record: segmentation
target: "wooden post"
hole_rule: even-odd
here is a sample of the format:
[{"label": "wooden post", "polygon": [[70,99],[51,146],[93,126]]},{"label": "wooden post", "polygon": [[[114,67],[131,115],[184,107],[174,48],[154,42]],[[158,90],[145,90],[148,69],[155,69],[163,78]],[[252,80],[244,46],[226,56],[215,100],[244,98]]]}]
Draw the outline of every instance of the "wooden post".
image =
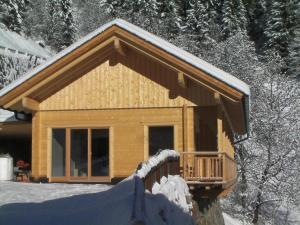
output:
[{"label": "wooden post", "polygon": [[71,152],[70,154],[71,148],[71,142],[70,138],[71,134],[70,128],[67,128],[66,131],[66,177],[69,182],[70,178],[70,162]]},{"label": "wooden post", "polygon": [[183,152],[188,152],[188,108],[186,104],[184,104],[183,107],[183,122],[182,120],[183,126]]},{"label": "wooden post", "polygon": [[89,181],[92,175],[92,167],[91,169],[92,165],[92,142],[91,144],[92,136],[92,131],[89,127],[88,132],[88,177]]},{"label": "wooden post", "polygon": [[223,182],[227,181],[227,169],[226,156],[227,155],[223,154],[222,158],[223,164],[222,162],[223,166],[223,177],[222,175],[223,179]]}]

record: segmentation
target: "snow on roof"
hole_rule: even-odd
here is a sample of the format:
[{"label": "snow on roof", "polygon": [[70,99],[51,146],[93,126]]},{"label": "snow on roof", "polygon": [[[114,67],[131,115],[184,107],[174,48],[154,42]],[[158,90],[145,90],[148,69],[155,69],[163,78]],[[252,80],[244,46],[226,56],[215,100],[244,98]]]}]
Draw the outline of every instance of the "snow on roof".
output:
[{"label": "snow on roof", "polygon": [[15,56],[17,53],[17,56],[22,56],[31,55],[46,59],[52,56],[50,55],[52,54],[35,42],[31,40],[25,38],[14,32],[0,28],[0,54],[8,55],[12,56],[11,55]]},{"label": "snow on roof", "polygon": [[116,19],[102,26],[93,32],[84,37],[64,50],[59,53],[51,59],[22,76],[17,80],[4,88],[0,92],[0,96],[4,95],[30,78],[36,74],[54,63],[66,55],[73,51],[93,38],[100,34],[114,25],[119,27],[156,46],[182,60],[207,73],[213,77],[225,83],[243,93],[249,96],[250,94],[250,89],[248,85],[242,81],[235,77],[221,70],[199,58],[193,55],[182,49],[181,49],[157,36],[146,31],[141,28],[121,19]]},{"label": "snow on roof", "polygon": [[0,110],[0,122],[10,122],[17,121],[17,119],[15,117],[13,112],[1,109]]}]

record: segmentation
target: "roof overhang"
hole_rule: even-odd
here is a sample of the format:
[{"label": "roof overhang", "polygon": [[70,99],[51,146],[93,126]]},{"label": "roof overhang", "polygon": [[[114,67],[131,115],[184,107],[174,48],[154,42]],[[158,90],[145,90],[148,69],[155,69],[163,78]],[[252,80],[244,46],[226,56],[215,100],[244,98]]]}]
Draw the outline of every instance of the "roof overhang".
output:
[{"label": "roof overhang", "polygon": [[[6,109],[21,111],[27,111],[24,108],[24,98],[35,95],[34,93],[43,89],[47,83],[56,81],[58,84],[60,75],[71,71],[78,65],[84,63],[88,67],[94,63],[98,63],[92,58],[94,54],[101,52],[102,55],[111,48],[115,48],[116,41],[127,47],[132,48],[168,66],[178,72],[183,74],[190,79],[221,95],[227,103],[228,107],[242,107],[245,114],[243,119],[245,127],[237,133],[245,133],[248,123],[247,118],[249,113],[246,99],[249,99],[250,91],[248,85],[231,75],[219,69],[162,39],[142,29],[123,20],[117,19],[103,26],[97,30],[58,54],[53,58],[40,66],[34,69],[0,91],[0,106]],[[33,100],[39,102],[43,100],[34,96]]]}]

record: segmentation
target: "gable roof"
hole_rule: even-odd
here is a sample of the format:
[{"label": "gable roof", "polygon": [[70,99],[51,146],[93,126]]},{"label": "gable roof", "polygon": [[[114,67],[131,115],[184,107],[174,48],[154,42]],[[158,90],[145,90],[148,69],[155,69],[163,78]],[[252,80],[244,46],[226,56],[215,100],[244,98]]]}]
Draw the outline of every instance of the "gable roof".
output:
[{"label": "gable roof", "polygon": [[248,132],[249,102],[250,89],[244,82],[204,61],[193,55],[154,35],[132,24],[120,19],[117,19],[104,25],[98,29],[59,53],[50,60],[30,71],[0,91],[0,107],[11,110],[29,112],[25,106],[22,100],[31,99],[38,104],[57,91],[65,85],[77,79],[80,73],[87,72],[95,66],[99,65],[99,59],[100,55],[105,56],[113,48],[118,51],[126,50],[128,47],[150,57],[159,62],[178,72],[178,80],[181,75],[195,81],[199,84],[206,87],[214,93],[219,93],[224,100],[225,106],[230,116],[234,126],[239,133]]},{"label": "gable roof", "polygon": [[83,38],[64,50],[59,53],[51,59],[41,65],[30,71],[9,85],[0,90],[0,97],[6,94],[27,80],[65,56],[79,47],[105,31],[113,26],[117,26],[127,31],[161,49],[195,67],[201,70],[224,83],[248,96],[250,95],[250,90],[248,85],[242,81],[235,77],[221,70],[201,59],[193,55],[182,49],[181,49],[157,36],[146,31],[132,24],[121,19],[116,19],[102,26],[98,29]]}]

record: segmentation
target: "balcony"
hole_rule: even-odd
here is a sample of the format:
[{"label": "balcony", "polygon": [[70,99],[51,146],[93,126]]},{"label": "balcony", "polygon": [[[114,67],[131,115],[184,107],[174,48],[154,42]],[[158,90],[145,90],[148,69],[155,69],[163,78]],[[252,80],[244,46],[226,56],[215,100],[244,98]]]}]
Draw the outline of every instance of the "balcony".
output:
[{"label": "balcony", "polygon": [[226,189],[230,187],[235,184],[237,175],[236,170],[237,169],[236,162],[227,153],[223,152],[182,152],[181,155],[182,164],[183,166],[182,171],[182,175],[186,181],[189,185],[209,187],[212,186],[217,186],[222,188],[220,189]]}]

